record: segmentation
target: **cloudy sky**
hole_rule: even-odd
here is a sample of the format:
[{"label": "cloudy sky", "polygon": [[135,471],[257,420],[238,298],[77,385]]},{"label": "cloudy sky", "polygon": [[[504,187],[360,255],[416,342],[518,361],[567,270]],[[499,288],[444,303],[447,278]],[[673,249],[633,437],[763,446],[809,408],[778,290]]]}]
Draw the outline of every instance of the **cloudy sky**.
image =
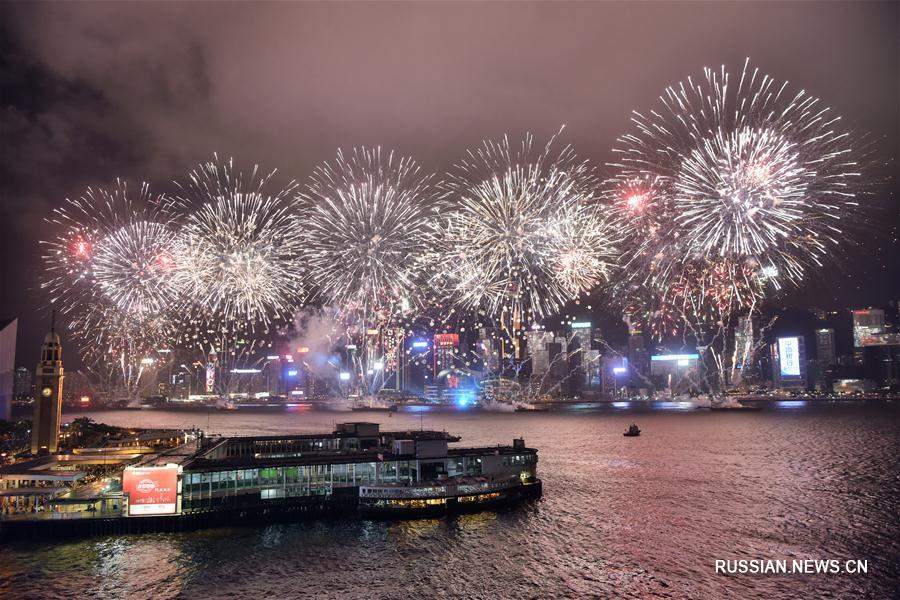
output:
[{"label": "cloudy sky", "polygon": [[[88,185],[109,185],[117,177],[148,182],[161,191],[213,152],[234,156],[238,164],[279,170],[280,178],[304,180],[317,162],[332,158],[339,146],[380,145],[414,157],[436,172],[484,138],[529,131],[547,137],[565,125],[564,138],[582,155],[602,166],[616,137],[629,129],[629,111],[653,108],[662,89],[711,65],[739,69],[747,56],[766,73],[820,97],[874,143],[882,173],[895,170],[898,151],[900,2],[758,3],[386,3],[69,3],[5,2],[0,5],[0,242],[2,249],[0,316],[20,317],[19,364],[32,365],[47,318],[36,284],[40,267],[38,240],[53,234],[42,220],[68,196],[79,196]],[[899,296],[896,181],[887,181],[873,199],[879,216],[861,247],[849,252],[844,269],[784,299],[787,304],[813,298],[823,305],[882,304]]]}]

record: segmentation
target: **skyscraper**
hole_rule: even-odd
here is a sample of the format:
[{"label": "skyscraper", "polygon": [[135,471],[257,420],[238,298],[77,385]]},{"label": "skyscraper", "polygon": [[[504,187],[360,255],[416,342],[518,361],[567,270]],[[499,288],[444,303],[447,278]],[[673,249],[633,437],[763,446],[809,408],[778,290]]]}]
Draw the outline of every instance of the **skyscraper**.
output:
[{"label": "skyscraper", "polygon": [[649,377],[650,357],[645,345],[645,340],[641,331],[636,330],[632,330],[628,339],[629,349],[628,357],[631,368],[641,377],[644,378]]},{"label": "skyscraper", "polygon": [[0,320],[0,419],[9,420],[11,416],[11,406],[13,394],[15,356],[17,329],[17,318]]},{"label": "skyscraper", "polygon": [[569,369],[568,378],[569,394],[577,394],[585,389],[589,389],[593,383],[592,371],[599,371],[598,364],[599,353],[592,353],[592,341],[595,336],[591,321],[572,322],[570,337],[567,344],[568,364]]},{"label": "skyscraper", "polygon": [[549,344],[553,342],[555,337],[553,332],[544,330],[534,330],[526,333],[527,344],[527,348],[530,359],[530,369],[532,377],[537,378],[541,377],[547,374],[550,368]]},{"label": "skyscraper", "polygon": [[735,347],[733,359],[733,365],[735,372],[739,374],[747,363],[753,360],[751,356],[755,342],[753,320],[750,315],[742,315],[738,320],[734,333]]},{"label": "skyscraper", "polygon": [[815,383],[817,388],[824,391],[832,391],[828,379],[828,372],[829,368],[837,364],[836,348],[835,343],[835,334],[834,329],[828,328],[822,328],[815,331],[816,347],[816,353],[817,357],[815,361],[810,363],[814,367],[815,377]]},{"label": "skyscraper", "polygon": [[803,337],[796,336],[794,337],[780,337],[771,346],[773,383],[776,389],[806,389],[808,385],[808,378],[805,348],[805,341]]},{"label": "skyscraper", "polygon": [[18,367],[15,371],[15,376],[13,392],[15,398],[22,398],[29,397],[32,392],[32,374],[30,370],[24,367]]},{"label": "skyscraper", "polygon": [[853,341],[856,348],[868,345],[880,345],[876,342],[872,339],[885,332],[885,315],[883,310],[870,308],[857,310],[852,311],[853,323]]},{"label": "skyscraper", "polygon": [[834,329],[828,328],[816,329],[816,345],[817,359],[821,367],[826,368],[837,364],[835,341],[835,334]]},{"label": "skyscraper", "polygon": [[455,355],[459,346],[459,335],[455,333],[439,333],[434,335],[434,352],[433,375],[436,379],[440,373],[455,366]]},{"label": "skyscraper", "polygon": [[55,328],[51,325],[51,330],[46,335],[42,346],[41,359],[36,368],[35,385],[35,401],[32,427],[31,450],[32,454],[47,452],[56,454],[58,447],[64,373],[61,357],[61,345],[59,336],[55,333]]},{"label": "skyscraper", "polygon": [[496,329],[488,327],[482,327],[479,332],[479,339],[476,346],[476,351],[481,362],[483,371],[485,376],[498,374],[500,369],[501,357],[499,349],[500,345]]}]

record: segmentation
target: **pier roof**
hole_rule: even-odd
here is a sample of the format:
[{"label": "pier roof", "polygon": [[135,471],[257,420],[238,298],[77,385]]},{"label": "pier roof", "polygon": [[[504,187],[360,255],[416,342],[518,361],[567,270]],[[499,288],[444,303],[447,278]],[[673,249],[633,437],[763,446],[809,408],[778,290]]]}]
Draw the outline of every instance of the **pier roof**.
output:
[{"label": "pier roof", "polygon": [[[196,472],[288,466],[415,460],[414,455],[397,453],[392,444],[396,440],[433,441],[457,442],[460,438],[444,431],[418,430],[373,432],[371,423],[343,423],[336,426],[333,432],[281,435],[208,437],[203,440],[193,441],[163,452],[145,457],[137,465],[145,467],[178,464],[188,471]],[[528,452],[535,453],[536,449],[499,445],[470,448],[447,448],[444,457],[455,457],[492,454],[511,455]],[[376,439],[377,444],[364,448],[339,447],[308,448],[299,443],[321,440],[344,440],[348,438]],[[283,444],[287,447],[276,451],[256,452],[253,446],[257,444]],[[440,459],[441,455],[419,459]],[[241,452],[232,451],[241,446]]]},{"label": "pier roof", "polygon": [[[342,464],[372,462],[385,462],[409,460],[416,460],[414,455],[393,453],[389,448],[375,448],[358,451],[328,451],[299,453],[293,456],[273,457],[233,457],[209,459],[202,455],[193,456],[181,463],[185,470],[196,472],[275,467],[284,467],[329,464]],[[463,448],[449,448],[445,457],[481,456],[494,454],[501,455],[515,455],[525,453],[537,453],[535,448],[515,448],[511,446],[491,446],[489,447]],[[430,457],[417,459],[424,461],[439,459],[443,457]]]}]

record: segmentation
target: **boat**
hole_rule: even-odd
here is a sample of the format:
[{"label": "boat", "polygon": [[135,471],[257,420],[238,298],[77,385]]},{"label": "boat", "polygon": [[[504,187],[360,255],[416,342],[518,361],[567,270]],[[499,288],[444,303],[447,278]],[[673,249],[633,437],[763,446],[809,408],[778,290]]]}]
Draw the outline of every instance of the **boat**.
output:
[{"label": "boat", "polygon": [[215,402],[215,408],[218,410],[232,411],[237,410],[238,406],[233,400],[226,398],[221,398]]},{"label": "boat", "polygon": [[628,437],[635,437],[640,436],[641,432],[640,428],[636,424],[632,424],[623,434],[623,436]]},{"label": "boat", "polygon": [[757,411],[762,410],[762,407],[758,405],[747,405],[735,400],[731,399],[724,401],[717,401],[711,402],[709,409],[712,411]]},{"label": "boat", "polygon": [[363,399],[358,399],[354,401],[350,408],[351,411],[364,412],[383,412],[396,411],[396,405],[382,399],[374,397],[368,397]]},{"label": "boat", "polygon": [[515,408],[515,412],[548,412],[550,408],[546,407],[541,407],[526,405],[522,405]]}]

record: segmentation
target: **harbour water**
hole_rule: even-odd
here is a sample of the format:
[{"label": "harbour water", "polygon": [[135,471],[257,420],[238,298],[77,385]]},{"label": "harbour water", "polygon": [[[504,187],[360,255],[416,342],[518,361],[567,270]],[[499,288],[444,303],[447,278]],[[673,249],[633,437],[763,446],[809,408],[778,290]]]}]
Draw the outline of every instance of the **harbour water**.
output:
[{"label": "harbour water", "polygon": [[[0,547],[0,598],[212,598],[538,598],[561,597],[698,598],[895,598],[900,592],[900,407],[896,404],[774,403],[761,412],[724,412],[664,410],[641,412],[615,410],[536,413],[434,413],[298,412],[282,414],[182,413],[146,410],[88,413],[95,421],[147,427],[196,426],[223,434],[266,434],[331,430],[334,422],[361,420],[379,421],[384,429],[435,428],[461,435],[464,445],[507,443],[520,436],[540,451],[539,473],[545,485],[542,500],[510,509],[442,519],[389,522],[347,520],[208,530],[181,534],[126,536],[70,541],[14,543]],[[721,575],[715,573],[715,559],[866,559],[868,574]],[[624,438],[621,432],[634,420],[644,432],[639,438]]]}]

